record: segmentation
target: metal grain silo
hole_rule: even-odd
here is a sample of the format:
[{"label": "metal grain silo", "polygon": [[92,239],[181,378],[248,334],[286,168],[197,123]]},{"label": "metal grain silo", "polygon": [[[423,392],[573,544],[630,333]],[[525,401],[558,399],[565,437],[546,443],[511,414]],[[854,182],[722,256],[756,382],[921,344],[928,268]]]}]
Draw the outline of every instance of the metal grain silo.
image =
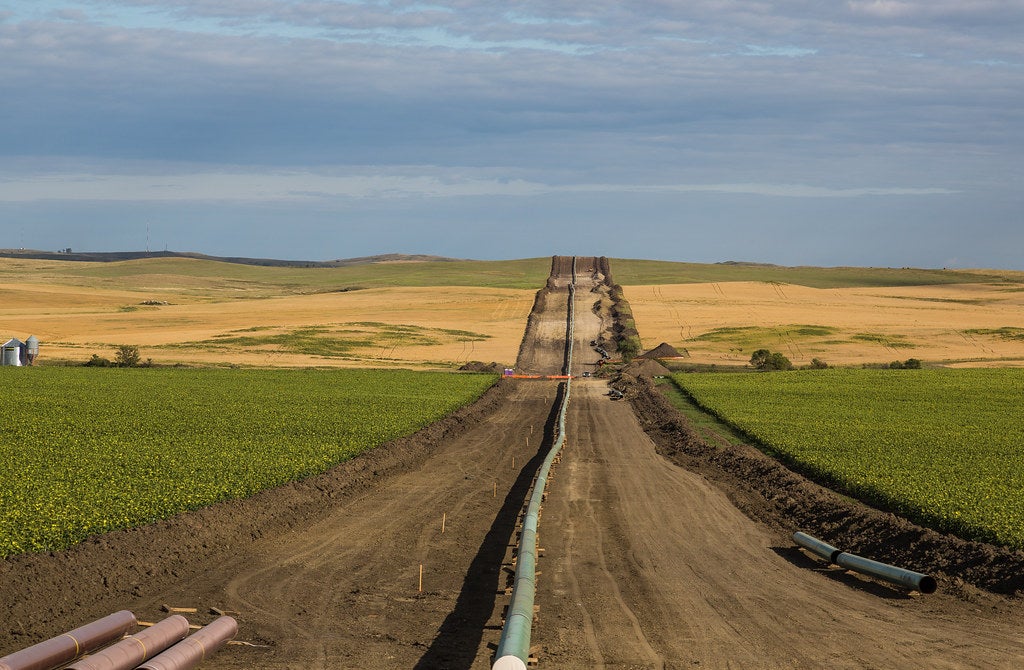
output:
[{"label": "metal grain silo", "polygon": [[33,335],[28,337],[25,343],[25,359],[23,362],[29,365],[34,365],[34,362],[38,356],[39,352],[39,339]]},{"label": "metal grain silo", "polygon": [[16,338],[12,338],[2,345],[2,354],[0,354],[0,365],[7,366],[22,366],[22,354],[25,344]]}]

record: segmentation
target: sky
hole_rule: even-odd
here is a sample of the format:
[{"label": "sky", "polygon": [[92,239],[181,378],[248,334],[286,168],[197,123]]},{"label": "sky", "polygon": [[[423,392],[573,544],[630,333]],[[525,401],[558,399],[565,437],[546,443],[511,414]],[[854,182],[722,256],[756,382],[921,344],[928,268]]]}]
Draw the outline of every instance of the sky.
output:
[{"label": "sky", "polygon": [[0,248],[90,251],[163,250],[320,261],[393,252],[494,260],[568,254],[706,262],[734,260],[796,265],[1024,269],[1024,0],[650,0],[631,2],[561,0],[486,2],[467,0],[4,0],[0,5],[0,235]]}]

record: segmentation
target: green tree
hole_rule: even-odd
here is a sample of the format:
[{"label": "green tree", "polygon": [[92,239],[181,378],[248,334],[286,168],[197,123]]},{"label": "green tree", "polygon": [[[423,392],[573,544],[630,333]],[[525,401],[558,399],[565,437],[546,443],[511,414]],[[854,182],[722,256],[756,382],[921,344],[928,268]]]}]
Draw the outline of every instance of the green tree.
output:
[{"label": "green tree", "polygon": [[765,369],[770,370],[792,370],[794,367],[790,360],[782,354],[778,352],[773,352],[769,357]]},{"label": "green tree", "polygon": [[759,349],[753,353],[750,361],[751,365],[760,370],[792,370],[793,366],[789,359],[779,352],[772,352],[766,349]]},{"label": "green tree", "polygon": [[758,349],[751,355],[750,364],[757,369],[764,369],[771,354],[771,352],[767,349]]},{"label": "green tree", "polygon": [[134,345],[119,345],[114,362],[117,367],[135,367],[141,362],[141,357],[138,346]]}]

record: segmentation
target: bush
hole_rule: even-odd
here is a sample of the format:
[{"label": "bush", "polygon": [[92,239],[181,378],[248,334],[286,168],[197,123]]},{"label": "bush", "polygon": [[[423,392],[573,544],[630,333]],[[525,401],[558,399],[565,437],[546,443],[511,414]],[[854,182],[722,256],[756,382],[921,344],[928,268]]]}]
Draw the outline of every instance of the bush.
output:
[{"label": "bush", "polygon": [[810,364],[810,369],[826,369],[829,367],[827,363],[817,358],[813,358]]},{"label": "bush", "polygon": [[750,362],[751,365],[760,370],[770,371],[771,370],[792,370],[794,367],[787,357],[778,352],[771,352],[766,349],[759,349],[753,353]]},{"label": "bush", "polygon": [[91,358],[86,362],[83,365],[87,367],[111,367],[112,365],[111,360],[101,357],[96,354],[92,354]]},{"label": "bush", "polygon": [[120,345],[117,351],[114,362],[117,367],[135,367],[139,365],[141,358],[138,346],[132,345]]},{"label": "bush", "polygon": [[919,359],[911,358],[904,361],[894,361],[890,363],[888,367],[891,369],[921,369],[922,363]]},{"label": "bush", "polygon": [[617,350],[621,355],[624,362],[627,362],[640,353],[641,349],[641,344],[639,338],[635,336],[631,336],[622,339],[617,342]]}]

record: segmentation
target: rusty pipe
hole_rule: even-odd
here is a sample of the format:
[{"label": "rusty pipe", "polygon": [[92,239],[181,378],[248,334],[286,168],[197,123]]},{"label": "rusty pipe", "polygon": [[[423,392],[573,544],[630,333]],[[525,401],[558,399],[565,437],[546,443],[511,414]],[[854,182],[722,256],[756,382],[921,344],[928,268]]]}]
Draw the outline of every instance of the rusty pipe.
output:
[{"label": "rusty pipe", "polygon": [[185,637],[189,631],[189,622],[182,615],[173,615],[97,653],[77,661],[65,670],[131,670],[148,659],[158,654]]},{"label": "rusty pipe", "polygon": [[138,667],[137,670],[190,670],[204,660],[206,656],[217,651],[237,634],[238,626],[236,620],[229,616],[222,616],[183,640]]},{"label": "rusty pipe", "polygon": [[51,670],[64,665],[87,653],[107,645],[119,639],[136,627],[137,622],[133,612],[123,610],[97,620],[56,637],[0,658],[0,670]]}]

